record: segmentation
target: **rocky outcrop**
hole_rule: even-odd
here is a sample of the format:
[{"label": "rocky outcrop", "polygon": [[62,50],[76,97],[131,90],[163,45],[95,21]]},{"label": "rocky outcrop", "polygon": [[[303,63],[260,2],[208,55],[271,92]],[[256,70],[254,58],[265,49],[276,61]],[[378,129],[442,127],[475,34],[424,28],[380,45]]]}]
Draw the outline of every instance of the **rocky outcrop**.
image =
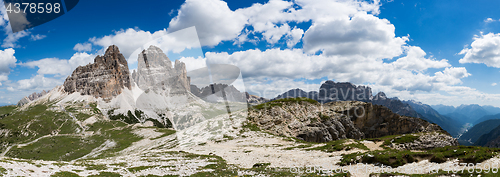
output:
[{"label": "rocky outcrop", "polygon": [[390,135],[405,134],[421,132],[432,132],[436,131],[446,133],[437,125],[418,118],[402,116],[394,113],[386,107],[369,103],[356,101],[345,101],[333,102],[322,105],[318,103],[314,104],[306,101],[296,102],[281,102],[277,101],[267,103],[271,107],[259,107],[249,110],[249,120],[264,130],[277,135],[295,137],[312,142],[326,142],[341,139],[350,138],[354,139],[369,138],[375,138]]},{"label": "rocky outcrop", "polygon": [[150,46],[147,50],[143,50],[138,56],[138,65],[137,72],[132,73],[132,77],[134,81],[138,87],[145,91],[153,90],[164,93],[171,94],[187,94],[190,90],[190,79],[187,75],[186,67],[184,63],[183,63],[176,59],[174,66],[173,67],[171,61],[161,49],[155,46]]},{"label": "rocky outcrop", "polygon": [[263,97],[258,96],[249,94],[248,92],[245,92],[247,101],[247,103],[252,104],[260,104],[270,101],[270,100]]},{"label": "rocky outcrop", "polygon": [[[396,143],[392,143],[388,146],[394,149],[403,150],[428,150],[440,147],[451,146],[457,146],[459,145],[458,140],[454,138],[449,135],[435,132],[431,132],[433,133],[425,133],[421,135],[409,135],[411,136],[418,136],[418,139],[414,140],[413,142],[401,143],[400,144]],[[400,136],[393,139],[395,139],[403,137],[408,135],[402,135]]]},{"label": "rocky outcrop", "polygon": [[413,101],[403,101],[398,99],[397,97],[393,98],[388,98],[384,92],[380,92],[373,96],[371,88],[366,86],[357,86],[347,82],[341,83],[337,83],[333,81],[327,81],[322,84],[318,92],[313,91],[309,92],[306,92],[300,89],[292,89],[271,100],[276,100],[282,98],[290,98],[305,97],[316,100],[321,103],[325,103],[337,101],[358,101],[369,102],[375,105],[379,105],[387,107],[393,112],[400,115],[411,117],[421,118],[432,123],[436,123],[455,137],[459,136],[462,126],[458,123],[450,118],[439,114],[428,105],[427,105]]},{"label": "rocky outcrop", "polygon": [[50,92],[50,90],[48,91],[43,90],[42,92],[38,93],[35,92],[30,95],[23,98],[17,103],[17,106],[23,106],[23,105],[35,100],[45,95],[49,92]]},{"label": "rocky outcrop", "polygon": [[68,76],[64,83],[64,92],[71,93],[78,92],[84,95],[91,95],[97,98],[99,97],[105,100],[109,100],[115,96],[119,95],[122,91],[123,88],[131,89],[131,80],[127,62],[124,56],[120,52],[117,46],[113,45],[108,47],[104,55],[102,56],[98,56],[94,59],[94,63],[77,67],[73,72],[71,76]]},{"label": "rocky outcrop", "polygon": [[232,102],[245,102],[247,101],[245,93],[243,93],[236,89],[233,85],[221,84],[215,83],[200,89],[196,86],[195,85],[191,85],[191,93],[192,93],[197,96],[206,101],[211,102],[216,102],[226,100]]}]

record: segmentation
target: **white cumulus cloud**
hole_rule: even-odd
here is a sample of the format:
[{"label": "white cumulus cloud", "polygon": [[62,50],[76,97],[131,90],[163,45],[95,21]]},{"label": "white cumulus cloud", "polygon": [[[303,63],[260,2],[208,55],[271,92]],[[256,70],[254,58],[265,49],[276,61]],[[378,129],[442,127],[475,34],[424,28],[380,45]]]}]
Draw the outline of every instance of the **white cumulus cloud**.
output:
[{"label": "white cumulus cloud", "polygon": [[88,52],[92,51],[92,44],[90,43],[85,42],[87,43],[78,43],[74,46],[73,50],[75,50],[79,52]]},{"label": "white cumulus cloud", "polygon": [[474,37],[474,40],[470,46],[463,49],[459,54],[462,55],[466,55],[458,61],[461,63],[482,63],[490,67],[500,68],[500,33],[495,34],[493,33],[488,33],[488,34]]},{"label": "white cumulus cloud", "polygon": [[37,67],[38,69],[37,73],[40,75],[54,75],[57,77],[65,77],[71,74],[73,70],[79,66],[83,66],[93,62],[96,55],[83,52],[84,53],[76,53],[68,60],[64,59],[52,58],[47,58],[35,61],[32,61],[21,64],[31,68]]},{"label": "white cumulus cloud", "polygon": [[8,76],[12,67],[16,66],[17,59],[16,58],[14,55],[15,54],[15,50],[11,48],[7,48],[9,49],[0,50],[0,81],[4,81],[8,80]]}]

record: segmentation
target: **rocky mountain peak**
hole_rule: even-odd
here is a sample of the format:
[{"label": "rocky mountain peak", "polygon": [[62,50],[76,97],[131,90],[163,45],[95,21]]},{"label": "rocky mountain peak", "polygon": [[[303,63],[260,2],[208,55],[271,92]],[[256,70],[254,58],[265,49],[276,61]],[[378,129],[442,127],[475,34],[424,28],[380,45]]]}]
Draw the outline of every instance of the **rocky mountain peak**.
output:
[{"label": "rocky mountain peak", "polygon": [[83,95],[91,95],[97,98],[100,97],[105,100],[109,100],[115,96],[119,95],[122,91],[123,88],[131,89],[130,75],[127,62],[124,56],[120,52],[117,46],[110,45],[103,56],[98,56],[94,59],[94,63],[78,67],[73,71],[72,75],[68,76],[64,83],[64,91],[68,93],[80,92]]},{"label": "rocky mountain peak", "polygon": [[364,86],[357,86],[351,83],[347,82],[338,82],[338,83],[329,80],[322,84],[319,91],[318,97],[318,101],[325,103],[333,101],[370,101],[372,98],[372,91],[370,87]]},{"label": "rocky mountain peak", "polygon": [[151,46],[147,49],[142,51],[138,56],[138,65],[137,72],[133,73],[132,77],[135,83],[143,90],[156,90],[170,94],[187,94],[190,90],[190,80],[187,74],[186,67],[184,63],[176,59],[174,67],[172,67],[172,63],[165,53],[159,48],[155,46]]},{"label": "rocky mountain peak", "polygon": [[35,92],[30,95],[27,96],[23,98],[19,101],[17,105],[19,106],[23,106],[23,105],[35,100],[47,94],[50,90],[48,91],[43,90],[42,92],[38,93]]},{"label": "rocky mountain peak", "polygon": [[375,96],[374,96],[373,100],[383,100],[387,99],[387,97],[385,93],[384,92],[380,92]]}]

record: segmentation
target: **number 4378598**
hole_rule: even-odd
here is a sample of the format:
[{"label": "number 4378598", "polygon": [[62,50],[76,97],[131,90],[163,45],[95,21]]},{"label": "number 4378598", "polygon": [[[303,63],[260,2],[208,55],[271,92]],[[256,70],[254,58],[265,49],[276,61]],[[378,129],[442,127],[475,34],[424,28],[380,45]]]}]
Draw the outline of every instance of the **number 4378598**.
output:
[{"label": "number 4378598", "polygon": [[61,11],[61,4],[59,3],[13,3],[9,3],[5,10],[9,13],[15,12],[13,13],[20,13],[21,11],[26,14],[28,10],[29,13],[60,13]]}]

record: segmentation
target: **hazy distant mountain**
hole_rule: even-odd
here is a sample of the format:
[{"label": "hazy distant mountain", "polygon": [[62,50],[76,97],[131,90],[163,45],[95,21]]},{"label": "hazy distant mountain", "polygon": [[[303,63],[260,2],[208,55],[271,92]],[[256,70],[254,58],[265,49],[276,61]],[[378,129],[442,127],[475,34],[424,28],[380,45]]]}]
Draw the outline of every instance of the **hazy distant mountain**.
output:
[{"label": "hazy distant mountain", "polygon": [[500,119],[495,119],[497,120],[488,120],[484,122],[478,124],[474,126],[461,136],[459,139],[460,144],[465,145],[471,145],[478,140],[481,136],[490,132],[497,127],[500,126]]},{"label": "hazy distant mountain", "polygon": [[488,120],[488,118],[482,119],[484,116],[496,114],[500,114],[500,108],[488,105],[482,106],[475,104],[472,104],[468,105],[461,105],[457,107],[456,108],[452,106],[442,105],[432,105],[433,108],[441,114],[444,115],[448,116],[454,119],[463,123],[472,123],[476,124],[486,120]]},{"label": "hazy distant mountain", "polygon": [[485,110],[492,114],[500,114],[500,108],[498,107],[491,106],[489,105],[484,105],[486,106],[482,106]]},{"label": "hazy distant mountain", "polygon": [[484,116],[476,121],[474,124],[478,124],[485,121],[495,119],[500,119],[500,114],[497,114],[493,115],[488,115]]},{"label": "hazy distant mountain", "polygon": [[469,121],[469,117],[457,112],[451,112],[453,113],[446,114],[444,115],[451,118],[456,121],[460,122],[462,124],[470,123]]},{"label": "hazy distant mountain", "polygon": [[431,105],[431,107],[441,114],[444,115],[454,112],[456,108],[453,106],[444,105],[440,104],[441,105]]},{"label": "hazy distant mountain", "polygon": [[487,115],[491,114],[482,107],[479,105],[475,104],[471,104],[469,105],[464,105],[458,106],[454,112],[462,114],[468,117],[470,119],[466,122],[472,123],[484,116]]}]

